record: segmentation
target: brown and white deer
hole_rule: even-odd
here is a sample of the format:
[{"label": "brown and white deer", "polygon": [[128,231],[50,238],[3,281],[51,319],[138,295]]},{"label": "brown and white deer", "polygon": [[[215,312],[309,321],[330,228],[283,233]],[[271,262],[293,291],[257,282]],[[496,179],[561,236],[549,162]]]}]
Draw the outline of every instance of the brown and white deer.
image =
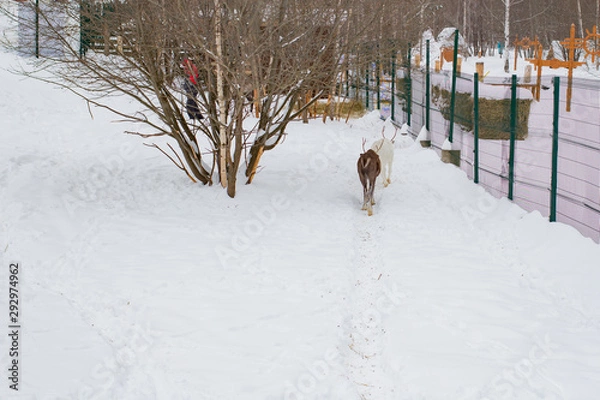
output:
[{"label": "brown and white deer", "polygon": [[[374,197],[374,190],[377,176],[381,173],[381,164],[380,159],[376,152],[372,149],[360,154],[357,164],[357,169],[360,181],[363,187],[363,203],[362,210],[367,210],[370,217],[373,213],[372,206],[375,204]],[[363,151],[366,140],[363,138]]]},{"label": "brown and white deer", "polygon": [[391,183],[391,173],[394,156],[394,142],[396,135],[395,133],[391,139],[387,139],[382,130],[382,139],[377,140],[372,144],[371,149],[375,151],[380,158],[381,164],[383,171],[383,182],[385,188]]}]

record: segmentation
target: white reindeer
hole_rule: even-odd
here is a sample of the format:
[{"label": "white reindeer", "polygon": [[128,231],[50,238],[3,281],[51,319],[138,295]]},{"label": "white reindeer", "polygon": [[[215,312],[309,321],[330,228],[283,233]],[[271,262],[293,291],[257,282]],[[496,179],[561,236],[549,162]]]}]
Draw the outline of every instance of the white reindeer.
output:
[{"label": "white reindeer", "polygon": [[384,135],[382,130],[382,139],[377,140],[372,144],[371,149],[375,151],[379,156],[381,162],[381,166],[383,178],[384,187],[387,187],[391,182],[391,174],[392,166],[394,155],[394,141],[396,134],[391,139],[387,139]]}]

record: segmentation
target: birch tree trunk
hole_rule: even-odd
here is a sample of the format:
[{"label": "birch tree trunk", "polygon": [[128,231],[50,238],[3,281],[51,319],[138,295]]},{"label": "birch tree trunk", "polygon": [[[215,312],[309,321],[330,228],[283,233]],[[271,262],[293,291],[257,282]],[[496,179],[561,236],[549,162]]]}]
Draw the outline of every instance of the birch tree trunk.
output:
[{"label": "birch tree trunk", "polygon": [[583,26],[582,15],[581,0],[577,0],[577,15],[579,28],[579,32],[582,38],[585,38]]},{"label": "birch tree trunk", "polygon": [[222,65],[223,55],[222,20],[222,8],[220,0],[215,0],[215,36],[217,55],[216,65],[217,93],[217,101],[219,109],[219,114],[218,118],[219,122],[219,145],[218,164],[220,180],[222,187],[227,187],[227,154],[228,148],[226,127],[227,123],[227,105],[225,99],[224,89],[225,81],[223,75],[223,69]]}]

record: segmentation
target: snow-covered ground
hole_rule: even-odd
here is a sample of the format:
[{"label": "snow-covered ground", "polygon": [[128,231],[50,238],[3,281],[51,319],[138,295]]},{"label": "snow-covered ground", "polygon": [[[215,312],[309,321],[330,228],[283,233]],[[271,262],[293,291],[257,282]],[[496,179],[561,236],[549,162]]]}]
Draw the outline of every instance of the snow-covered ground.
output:
[{"label": "snow-covered ground", "polygon": [[[89,111],[85,103],[67,92],[5,71],[23,59],[0,51],[0,311],[6,317],[0,340],[1,399],[237,400],[314,399],[349,400],[478,399],[596,399],[600,389],[600,246],[564,224],[550,223],[538,213],[528,213],[505,199],[493,198],[452,165],[442,164],[434,151],[414,146],[408,137],[398,137],[391,186],[377,185],[373,217],[360,210],[362,191],[355,170],[363,136],[370,142],[392,130],[373,113],[352,122],[291,123],[285,143],[263,156],[263,167],[251,186],[240,185],[235,199],[230,199],[221,188],[193,184],[160,153],[142,145],[142,139],[121,133],[128,127],[110,122],[114,117],[99,109]],[[9,266],[18,262],[19,316],[18,357],[10,356]],[[19,392],[9,389],[12,360],[18,360]],[[114,99],[122,107],[134,107],[123,99]]]}]

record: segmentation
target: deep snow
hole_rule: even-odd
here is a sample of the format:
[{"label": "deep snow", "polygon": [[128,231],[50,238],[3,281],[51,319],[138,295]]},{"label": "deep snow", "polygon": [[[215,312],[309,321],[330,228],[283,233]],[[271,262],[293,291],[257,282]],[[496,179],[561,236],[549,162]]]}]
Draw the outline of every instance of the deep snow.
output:
[{"label": "deep snow", "polygon": [[[15,63],[28,61],[0,51],[0,132],[0,306],[8,329],[9,263],[19,263],[20,314],[19,393],[9,389],[9,335],[0,334],[1,399],[330,399],[334,400],[373,399],[595,399],[600,391],[600,246],[564,224],[547,222],[538,212],[528,213],[505,199],[493,198],[453,166],[441,163],[435,151],[414,146],[408,137],[398,137],[391,186],[377,185],[373,217],[360,210],[362,192],[355,168],[363,136],[370,142],[394,130],[373,113],[347,124],[336,122],[291,123],[285,143],[263,157],[262,168],[251,186],[240,185],[235,199],[229,199],[221,188],[194,185],[161,154],[142,145],[142,139],[121,133],[129,127],[109,122],[115,117],[95,108],[91,119],[86,104],[66,91],[6,72]],[[135,107],[123,99],[114,99],[121,107]]]}]

